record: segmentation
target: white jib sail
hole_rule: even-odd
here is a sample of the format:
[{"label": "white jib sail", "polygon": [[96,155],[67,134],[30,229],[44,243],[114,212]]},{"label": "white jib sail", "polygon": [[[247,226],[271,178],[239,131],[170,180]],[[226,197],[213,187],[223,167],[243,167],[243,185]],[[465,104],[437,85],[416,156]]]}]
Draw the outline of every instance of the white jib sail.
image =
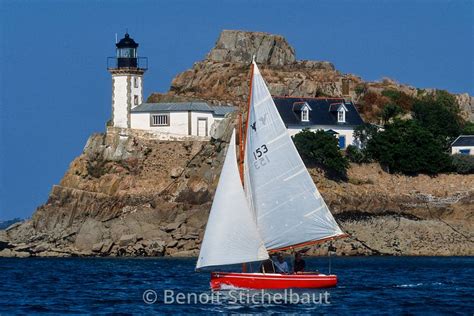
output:
[{"label": "white jib sail", "polygon": [[267,250],[277,249],[307,242],[319,240],[343,234],[326,205],[307,170],[294,145],[280,116],[262,76],[256,64],[254,63],[251,100],[246,143],[245,165],[244,173],[246,193],[252,208],[256,215],[257,225]]},{"label": "white jib sail", "polygon": [[248,204],[239,174],[236,156],[235,133],[234,129],[229,145],[209,216],[199,256],[196,267],[197,269],[208,266],[214,266],[259,261],[268,259],[268,253],[264,246],[256,225],[255,218]]}]

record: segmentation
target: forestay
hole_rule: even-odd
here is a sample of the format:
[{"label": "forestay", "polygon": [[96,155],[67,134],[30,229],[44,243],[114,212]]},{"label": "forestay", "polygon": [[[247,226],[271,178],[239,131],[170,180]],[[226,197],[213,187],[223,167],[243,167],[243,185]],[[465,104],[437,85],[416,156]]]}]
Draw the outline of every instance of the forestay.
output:
[{"label": "forestay", "polygon": [[235,131],[233,131],[211,209],[196,268],[211,266],[232,264],[264,260],[268,259],[268,254],[265,248],[258,232],[254,216],[248,205],[239,174],[236,156]]},{"label": "forestay", "polygon": [[257,225],[265,246],[269,250],[278,249],[303,243],[343,235],[316,187],[296,149],[278,112],[266,85],[255,62],[254,66],[246,143],[244,178],[247,197],[252,208],[256,215]]}]

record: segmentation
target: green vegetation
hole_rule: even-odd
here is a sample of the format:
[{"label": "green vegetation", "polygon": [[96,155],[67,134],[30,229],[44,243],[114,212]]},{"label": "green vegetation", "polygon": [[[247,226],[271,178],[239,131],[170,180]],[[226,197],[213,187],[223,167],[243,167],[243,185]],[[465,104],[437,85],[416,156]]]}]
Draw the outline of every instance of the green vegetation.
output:
[{"label": "green vegetation", "polygon": [[452,156],[452,165],[453,171],[454,171],[461,174],[473,174],[474,172],[474,156],[468,155],[456,154]]},{"label": "green vegetation", "polygon": [[366,92],[366,87],[364,85],[360,84],[356,86],[355,89],[355,93],[358,95],[360,95]]},{"label": "green vegetation", "polygon": [[305,129],[293,136],[293,141],[300,154],[305,161],[318,165],[324,169],[328,177],[336,179],[347,179],[347,170],[349,166],[347,159],[342,155],[339,149],[337,139],[332,135],[321,130],[315,132]]},{"label": "green vegetation", "polygon": [[413,120],[403,121],[397,120],[393,123],[385,126],[385,130],[378,133],[369,141],[366,149],[370,156],[376,160],[390,172],[399,172],[410,175],[415,175],[419,173],[436,174],[450,169],[450,160],[448,155],[444,150],[443,143],[438,140],[431,132],[425,129]]},{"label": "green vegetation", "polygon": [[474,135],[474,123],[470,122],[467,122],[463,127],[462,133],[460,134],[467,135]]},{"label": "green vegetation", "polygon": [[346,149],[346,156],[349,161],[352,162],[360,164],[363,163],[368,162],[368,161],[365,150],[362,150],[357,147],[353,145],[349,145]]},{"label": "green vegetation", "polygon": [[396,104],[389,104],[385,106],[382,111],[381,116],[382,119],[385,124],[389,122],[391,119],[396,118],[396,117],[404,112],[402,108]]},{"label": "green vegetation", "polygon": [[401,91],[393,90],[384,90],[381,94],[386,97],[390,99],[390,105],[395,105],[399,107],[404,112],[409,111],[411,110],[416,99]]},{"label": "green vegetation", "polygon": [[418,122],[420,126],[429,131],[436,137],[442,138],[445,142],[445,146],[447,146],[452,138],[457,137],[461,132],[462,120],[459,114],[459,106],[454,96],[445,91],[436,91],[436,93],[431,95],[426,96],[419,100],[417,100],[413,106],[414,119]]}]

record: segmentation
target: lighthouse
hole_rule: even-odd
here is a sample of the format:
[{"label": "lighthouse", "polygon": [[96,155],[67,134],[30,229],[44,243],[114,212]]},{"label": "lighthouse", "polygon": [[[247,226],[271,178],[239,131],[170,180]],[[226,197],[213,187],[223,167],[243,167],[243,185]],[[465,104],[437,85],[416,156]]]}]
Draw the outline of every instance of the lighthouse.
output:
[{"label": "lighthouse", "polygon": [[143,102],[143,76],[148,67],[146,57],[138,57],[137,51],[139,44],[134,41],[127,32],[122,39],[116,43],[116,57],[108,57],[107,67],[112,76],[112,116],[110,125],[114,127],[127,128],[131,128],[131,110]]}]

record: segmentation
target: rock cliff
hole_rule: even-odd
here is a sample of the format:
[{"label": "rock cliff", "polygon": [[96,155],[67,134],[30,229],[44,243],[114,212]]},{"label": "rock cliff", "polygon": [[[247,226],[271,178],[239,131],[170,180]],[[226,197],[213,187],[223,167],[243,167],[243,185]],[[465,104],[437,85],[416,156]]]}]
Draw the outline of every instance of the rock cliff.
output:
[{"label": "rock cliff", "polygon": [[[0,256],[188,256],[197,255],[223,160],[231,125],[228,118],[223,138],[209,142],[188,141],[182,142],[148,140],[132,133],[128,138],[110,129],[108,135],[100,134],[92,135],[86,145],[83,153],[73,161],[60,183],[52,188],[48,201],[37,209],[30,221],[16,224],[0,234]],[[474,255],[474,175],[441,175],[434,179],[427,176],[409,177],[386,174],[375,164],[361,166],[351,165],[348,183],[339,183],[326,179],[320,170],[313,168],[309,169],[324,198],[344,230],[351,234],[351,238],[335,242],[340,255]],[[315,246],[308,249],[308,254],[326,254],[327,246]]]},{"label": "rock cliff", "polygon": [[[223,124],[221,136],[209,142],[191,141],[162,141],[150,139],[134,130],[125,135],[121,131],[109,128],[107,134],[95,134],[90,137],[82,154],[73,161],[60,183],[53,187],[46,203],[37,209],[31,220],[11,226],[6,230],[0,230],[0,256],[188,256],[197,255],[230,133],[236,118],[227,118]],[[474,175],[443,174],[435,178],[426,176],[410,177],[386,174],[375,164],[350,166],[348,183],[335,182],[325,178],[319,169],[308,168],[321,193],[343,229],[352,237],[335,242],[339,255],[474,255]],[[331,63],[323,61],[297,61],[292,47],[281,36],[237,31],[224,31],[205,60],[195,63],[193,68],[176,76],[167,94],[152,94],[149,101],[199,99],[222,103],[242,104],[247,100],[248,86],[248,66],[254,54],[273,94],[311,96],[322,95],[358,97],[354,87],[360,84],[373,91],[380,91],[388,87],[409,93],[418,93],[417,89],[388,80],[372,83],[363,82],[358,76],[339,73]],[[473,99],[468,95],[459,95],[460,104],[465,104],[467,115],[472,115]],[[306,250],[310,254],[326,254],[327,246],[314,246]]]},{"label": "rock cliff", "polygon": [[[170,91],[164,94],[154,93],[149,97],[148,102],[157,102],[165,100],[192,100],[196,99],[219,103],[242,105],[246,103],[249,87],[249,66],[254,55],[272,95],[284,95],[311,97],[318,96],[345,97],[358,101],[361,96],[360,90],[378,93],[385,89],[398,90],[414,97],[436,91],[432,89],[422,90],[385,78],[379,82],[368,82],[356,75],[342,73],[335,68],[333,64],[327,61],[319,61],[297,60],[295,51],[282,36],[267,33],[224,30],[220,35],[215,45],[204,60],[195,63],[192,68],[179,74],[172,80]],[[474,120],[474,98],[466,94],[456,95],[463,115],[467,119]],[[363,108],[359,110],[363,116],[366,114]],[[369,115],[365,119],[371,119]]]}]

